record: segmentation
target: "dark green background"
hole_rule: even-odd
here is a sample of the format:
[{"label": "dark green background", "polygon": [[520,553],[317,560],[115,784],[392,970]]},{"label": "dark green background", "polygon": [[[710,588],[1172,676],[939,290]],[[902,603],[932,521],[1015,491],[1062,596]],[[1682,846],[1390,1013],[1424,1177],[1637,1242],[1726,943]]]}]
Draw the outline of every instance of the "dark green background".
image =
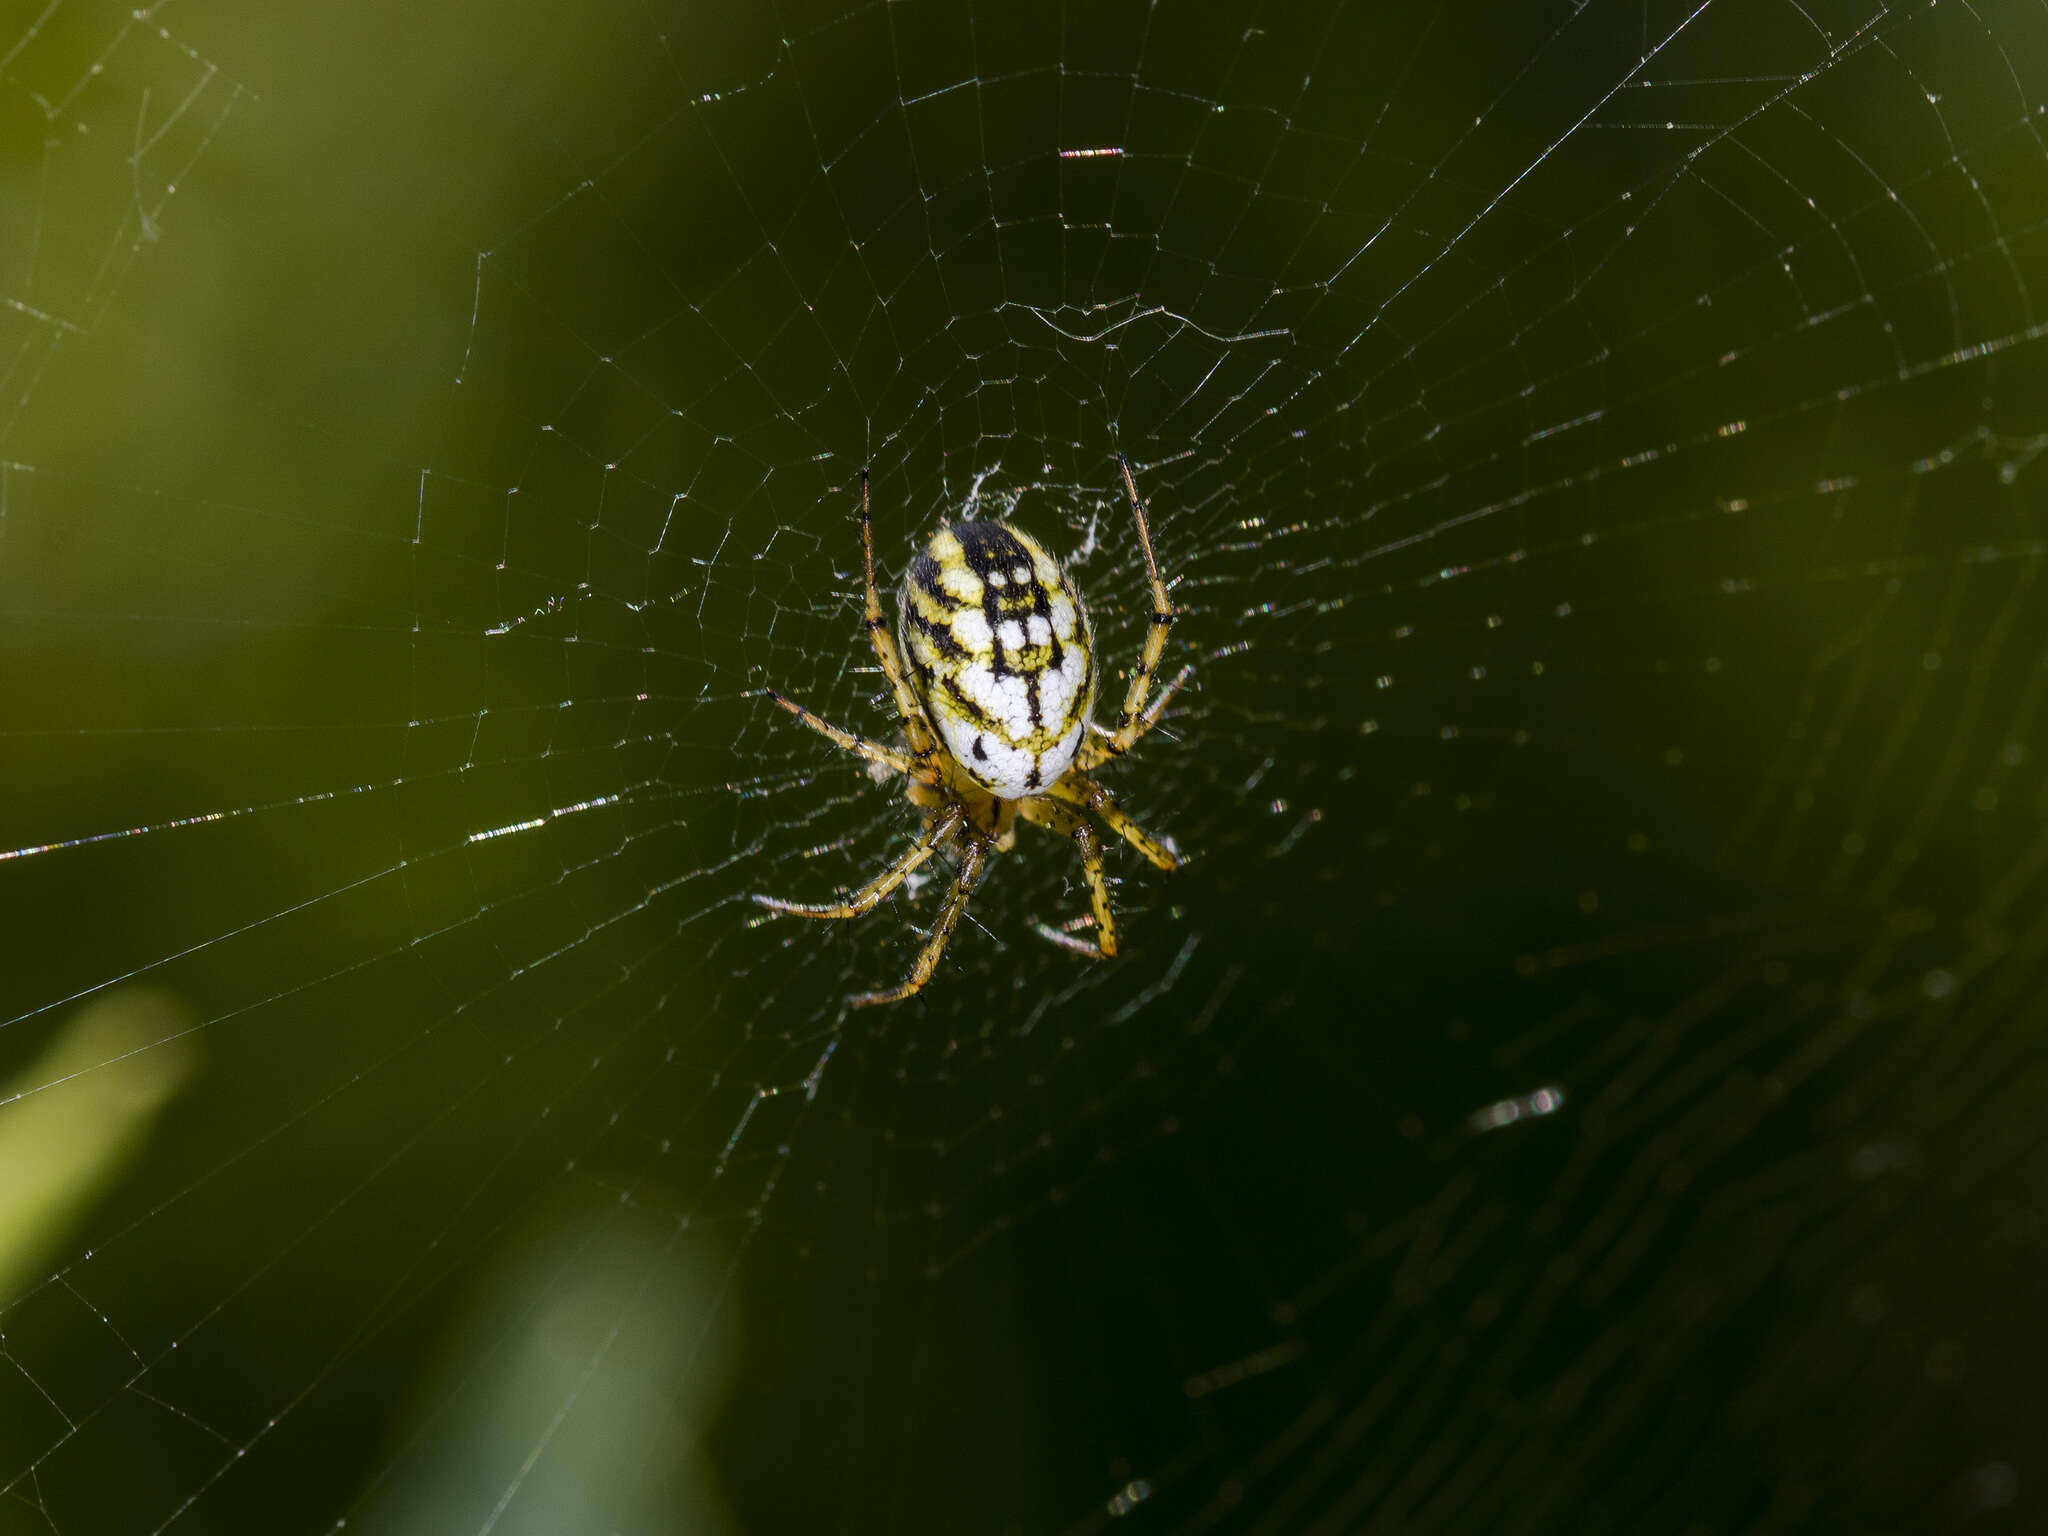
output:
[{"label": "dark green background", "polygon": [[[26,1072],[90,989],[146,982],[193,1010],[201,1067],[136,1164],[1,1313],[0,1527],[29,1531],[668,1530],[1887,1531],[2030,1523],[2042,1468],[2043,1109],[2040,495],[2048,23],[2023,4],[1070,5],[180,5],[155,13],[74,0],[0,21],[0,416],[5,848],[156,828],[6,861],[5,1065]],[[983,476],[1077,570],[1114,661],[1136,650],[1143,605],[1111,453],[1139,468],[1194,680],[1168,724],[1115,778],[1125,802],[1195,856],[1170,880],[1116,856],[1129,954],[1091,969],[1032,935],[1080,907],[1066,853],[1041,842],[998,864],[930,992],[883,1014],[839,1006],[906,967],[932,893],[839,928],[761,922],[752,892],[820,900],[901,846],[904,806],[759,698],[772,685],[861,730],[888,729],[857,626],[856,471],[870,463],[886,571]],[[1471,1115],[1549,1085],[1560,1113],[1488,1132]],[[603,799],[524,834],[474,835]]]}]

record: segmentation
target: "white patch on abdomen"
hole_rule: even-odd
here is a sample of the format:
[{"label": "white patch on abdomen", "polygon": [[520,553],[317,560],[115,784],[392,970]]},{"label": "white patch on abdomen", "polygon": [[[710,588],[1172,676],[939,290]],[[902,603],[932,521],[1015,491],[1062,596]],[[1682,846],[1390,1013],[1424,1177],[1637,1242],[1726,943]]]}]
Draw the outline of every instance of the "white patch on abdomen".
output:
[{"label": "white patch on abdomen", "polygon": [[1061,665],[1056,669],[1049,668],[1039,674],[1039,698],[1042,718],[1049,726],[1066,718],[1073,707],[1085,679],[1084,657],[1078,648],[1068,647],[1062,653]]},{"label": "white patch on abdomen", "polygon": [[1078,721],[1038,760],[1042,785],[1049,786],[1065,773],[1073,761],[1085,730],[1085,721]]},{"label": "white patch on abdomen", "polygon": [[949,566],[941,569],[938,578],[941,589],[956,602],[978,608],[983,600],[983,585],[980,579],[964,567]]},{"label": "white patch on abdomen", "polygon": [[1014,673],[996,676],[988,666],[980,662],[971,662],[960,670],[959,681],[961,692],[1013,740],[1028,738],[1034,729],[1025,677]]},{"label": "white patch on abdomen", "polygon": [[940,728],[948,749],[970,775],[999,797],[1016,800],[1043,792],[1070,768],[1086,728],[1079,720],[1057,741],[1040,755],[1005,742],[998,734],[980,729],[956,715],[942,718]]},{"label": "white patch on abdomen", "polygon": [[[970,722],[956,716],[948,716],[940,721],[947,748],[961,765],[992,792],[1006,799],[1018,799],[1037,792],[1049,781],[1042,779],[1035,785],[1030,778],[1037,760],[1029,750],[1008,744],[995,733],[979,730]],[[978,743],[981,749],[979,756],[975,750]]]},{"label": "white patch on abdomen", "polygon": [[985,654],[991,647],[991,630],[982,609],[976,607],[958,610],[950,617],[950,628],[957,643],[970,654]]}]

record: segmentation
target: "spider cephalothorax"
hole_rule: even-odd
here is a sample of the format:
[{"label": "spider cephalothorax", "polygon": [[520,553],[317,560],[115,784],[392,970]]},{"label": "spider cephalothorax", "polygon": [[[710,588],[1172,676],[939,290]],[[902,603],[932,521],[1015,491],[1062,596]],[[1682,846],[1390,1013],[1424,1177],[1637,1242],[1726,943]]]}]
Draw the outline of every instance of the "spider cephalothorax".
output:
[{"label": "spider cephalothorax", "polygon": [[899,859],[843,902],[815,907],[758,895],[757,901],[779,912],[826,918],[854,917],[871,909],[942,847],[958,854],[958,872],[911,974],[900,987],[850,998],[855,1005],[899,1000],[919,990],[930,977],[992,852],[1011,848],[1019,818],[1074,840],[1084,865],[1097,937],[1094,945],[1055,933],[1060,942],[1100,958],[1116,954],[1117,943],[1099,840],[1089,816],[1120,835],[1163,871],[1177,867],[1176,851],[1129,820],[1087,771],[1120,755],[1154,724],[1188,672],[1185,668],[1148,707],[1147,698],[1174,614],[1151,547],[1144,506],[1127,463],[1117,456],[1134,516],[1153,600],[1150,629],[1114,729],[1089,736],[1097,676],[1092,627],[1080,594],[1063,568],[1036,540],[1007,523],[972,519],[940,528],[906,573],[899,599],[899,633],[909,672],[887,630],[874,579],[867,471],[862,472],[861,524],[865,585],[865,623],[901,718],[907,750],[894,749],[837,728],[777,693],[774,701],[841,746],[904,776],[908,798],[925,813],[922,835]]}]

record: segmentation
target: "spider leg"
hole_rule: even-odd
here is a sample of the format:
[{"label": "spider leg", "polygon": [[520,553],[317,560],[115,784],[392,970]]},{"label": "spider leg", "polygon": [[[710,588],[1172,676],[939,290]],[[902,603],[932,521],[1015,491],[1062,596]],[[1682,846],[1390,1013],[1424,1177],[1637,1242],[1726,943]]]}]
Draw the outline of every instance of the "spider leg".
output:
[{"label": "spider leg", "polygon": [[931,932],[908,977],[896,987],[882,991],[848,995],[847,1004],[857,1007],[899,1001],[919,991],[930,978],[984,870],[987,846],[977,838],[968,840],[960,868]]},{"label": "spider leg", "polygon": [[1071,837],[1079,852],[1089,888],[1098,941],[1093,946],[1078,940],[1067,940],[1072,946],[1103,959],[1117,954],[1117,938],[1114,918],[1110,904],[1100,841],[1094,829],[1084,818],[1065,806],[1048,799],[1033,797],[1018,802],[1018,816],[1056,834]]},{"label": "spider leg", "polygon": [[875,583],[868,470],[865,466],[861,472],[861,509],[860,518],[864,579],[864,621],[880,665],[890,685],[914,761],[926,771],[938,752],[936,742],[925,716],[907,680],[900,655],[884,616]]},{"label": "spider leg", "polygon": [[1113,733],[1106,745],[1107,757],[1120,757],[1147,727],[1146,697],[1164,652],[1168,631],[1176,615],[1159,572],[1150,537],[1144,507],[1127,460],[1120,452],[1117,457],[1136,522],[1153,599],[1153,610],[1139,665],[1132,677]]},{"label": "spider leg", "polygon": [[[1195,665],[1186,664],[1151,702],[1140,718],[1133,740],[1141,737],[1156,725],[1173,698],[1192,674]],[[1100,766],[1115,755],[1109,743],[1113,734],[1091,724],[1091,729],[1099,734],[1084,742],[1073,765],[1085,772]]]},{"label": "spider leg", "polygon": [[892,864],[869,881],[844,902],[824,905],[797,904],[758,894],[753,899],[774,911],[795,915],[830,919],[851,918],[869,911],[896,888],[913,871],[927,861],[943,842],[960,827],[965,813],[959,805],[950,805],[929,824],[916,843]]},{"label": "spider leg", "polygon": [[890,768],[921,783],[936,784],[938,779],[931,768],[902,753],[835,726],[774,690],[764,690],[770,699],[839,746],[868,760]]},{"label": "spider leg", "polygon": [[1119,808],[1113,798],[1101,784],[1077,772],[1068,772],[1046,792],[1049,796],[1088,813],[1127,841],[1160,870],[1171,872],[1179,866],[1179,855],[1158,838],[1144,829]]}]

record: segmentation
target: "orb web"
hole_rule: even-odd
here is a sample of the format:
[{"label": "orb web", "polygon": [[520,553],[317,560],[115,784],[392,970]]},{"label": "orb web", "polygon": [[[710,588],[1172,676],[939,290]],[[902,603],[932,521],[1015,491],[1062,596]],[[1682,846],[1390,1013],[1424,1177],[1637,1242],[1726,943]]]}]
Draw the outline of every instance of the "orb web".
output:
[{"label": "orb web", "polygon": [[[228,9],[51,4],[0,32],[11,225],[0,237],[0,550],[23,679],[9,722],[4,869],[15,933],[0,1130],[157,1062],[177,1081],[143,1158],[0,1302],[0,1480],[22,1529],[350,1528],[548,1530],[599,1438],[627,1448],[595,1499],[620,1528],[662,1528],[691,1489],[744,1529],[888,1518],[914,1529],[1090,1530],[1139,1517],[1169,1530],[1828,1528],[1998,1509],[2025,1495],[2024,1277],[2039,1275],[2040,686],[2043,17],[2024,5],[1087,6],[1032,19],[967,5],[598,10],[569,22],[419,22],[474,63],[460,80],[362,46],[332,67],[378,95],[322,90],[309,31],[251,51]],[[1171,877],[1111,849],[1124,955],[1097,965],[1061,942],[1088,901],[1071,849],[1027,827],[989,872],[929,989],[898,1009],[845,1008],[905,972],[951,875],[939,865],[857,923],[801,923],[756,905],[851,890],[917,835],[904,795],[773,705],[766,689],[886,739],[893,709],[862,629],[858,474],[871,471],[883,592],[942,521],[1001,515],[1053,550],[1089,598],[1112,700],[1150,611],[1115,454],[1130,458],[1179,614],[1161,675],[1189,680],[1110,786],[1189,857]],[[502,1421],[487,1407],[540,1303],[464,1301],[519,1242],[573,1313],[563,1371]],[[416,1369],[474,1304],[475,1368]],[[446,1425],[492,1423],[450,1485]],[[129,1021],[62,1052],[94,1007]],[[570,1238],[519,1237],[561,1208]]]}]

